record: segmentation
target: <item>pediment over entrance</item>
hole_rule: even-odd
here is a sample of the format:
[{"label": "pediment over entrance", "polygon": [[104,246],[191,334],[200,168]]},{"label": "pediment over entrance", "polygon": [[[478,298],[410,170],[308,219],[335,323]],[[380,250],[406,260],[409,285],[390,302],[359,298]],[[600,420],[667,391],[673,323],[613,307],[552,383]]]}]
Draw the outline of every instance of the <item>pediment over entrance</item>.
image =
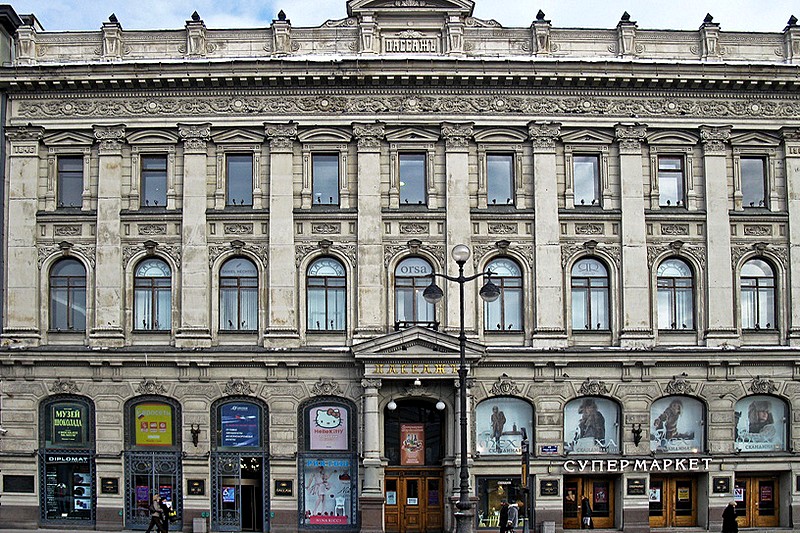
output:
[{"label": "pediment over entrance", "polygon": [[347,3],[347,11],[349,16],[353,16],[360,13],[380,13],[380,12],[397,14],[402,13],[437,12],[458,13],[464,16],[471,16],[474,8],[474,2],[471,0],[349,0]]}]

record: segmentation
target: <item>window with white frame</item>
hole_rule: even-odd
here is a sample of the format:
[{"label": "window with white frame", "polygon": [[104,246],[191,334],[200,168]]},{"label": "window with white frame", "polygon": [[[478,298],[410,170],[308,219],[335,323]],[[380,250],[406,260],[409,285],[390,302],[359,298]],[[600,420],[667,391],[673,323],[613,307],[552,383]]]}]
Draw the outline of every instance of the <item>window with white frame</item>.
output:
[{"label": "window with white frame", "polygon": [[220,269],[220,311],[220,331],[257,331],[258,313],[258,271],[255,265],[249,260],[243,257],[236,257],[226,261]]},{"label": "window with white frame", "polygon": [[253,206],[253,154],[244,154],[228,153],[226,157],[226,205],[233,206]]},{"label": "window with white frame", "polygon": [[144,331],[167,331],[171,329],[171,313],[172,309],[171,294],[171,270],[167,263],[160,259],[146,259],[138,264],[135,271],[134,284],[134,329]]},{"label": "window with white frame", "polygon": [[308,268],[307,281],[307,314],[308,318],[307,327],[308,331],[341,331],[345,330],[346,306],[346,285],[345,270],[340,262],[332,258],[322,258],[313,262]]},{"label": "window with white frame", "polygon": [[595,155],[575,154],[572,158],[573,162],[574,200],[574,206],[593,206],[600,205],[601,201],[600,167],[599,156]]},{"label": "window with white frame", "polygon": [[65,258],[54,264],[50,271],[49,283],[50,295],[50,329],[60,331],[85,331],[86,327],[86,271],[84,267],[77,259]]},{"label": "window with white frame", "polygon": [[500,205],[514,205],[515,201],[514,196],[514,154],[490,153],[486,155],[487,202],[489,206]]},{"label": "window with white frame", "polygon": [[500,258],[492,261],[487,265],[486,269],[492,272],[491,280],[500,290],[500,297],[491,302],[484,302],[485,326],[485,331],[521,331],[523,326],[522,319],[523,298],[521,269],[514,261],[505,258]]},{"label": "window with white frame", "polygon": [[685,171],[684,158],[681,156],[663,155],[657,157],[658,165],[659,206],[683,206],[685,203]]},{"label": "window with white frame", "polygon": [[740,160],[742,203],[743,208],[760,207],[767,207],[766,182],[766,158],[762,157],[746,157],[742,156]]},{"label": "window with white frame", "polygon": [[410,205],[425,205],[427,201],[426,153],[398,153],[399,165],[399,197],[401,206]]},{"label": "window with white frame", "polygon": [[694,330],[693,283],[692,271],[686,263],[679,259],[672,258],[664,261],[658,267],[657,276],[658,328],[662,330]]},{"label": "window with white frame", "polygon": [[312,162],[311,167],[312,195],[313,205],[339,205],[339,176],[340,172],[339,165],[339,154],[335,153],[313,153],[311,157]]},{"label": "window with white frame", "polygon": [[740,279],[741,291],[741,312],[742,328],[751,330],[776,329],[775,275],[772,267],[765,261],[761,259],[751,259],[742,266]]},{"label": "window with white frame", "polygon": [[167,199],[167,155],[143,155],[141,158],[141,207],[166,207]]},{"label": "window with white frame", "polygon": [[577,261],[574,265],[571,272],[571,281],[572,327],[573,331],[605,330],[609,330],[609,280],[606,268],[599,260],[588,258]]},{"label": "window with white frame", "polygon": [[83,169],[84,165],[83,160],[83,156],[58,156],[57,161],[57,204],[58,208],[80,208],[82,205],[83,181]]},{"label": "window with white frame", "polygon": [[401,261],[395,269],[395,298],[396,320],[399,323],[414,324],[419,322],[428,323],[435,321],[434,305],[423,298],[423,291],[431,283],[432,267],[426,260],[418,257],[411,257]]}]

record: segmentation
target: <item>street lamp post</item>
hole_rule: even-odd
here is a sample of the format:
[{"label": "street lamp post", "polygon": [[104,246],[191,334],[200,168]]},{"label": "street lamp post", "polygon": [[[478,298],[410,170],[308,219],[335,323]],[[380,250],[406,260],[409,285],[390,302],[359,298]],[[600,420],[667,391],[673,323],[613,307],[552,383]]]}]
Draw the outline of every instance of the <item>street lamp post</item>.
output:
[{"label": "street lamp post", "polygon": [[458,372],[459,380],[460,438],[460,482],[459,499],[456,505],[458,510],[454,513],[457,533],[470,533],[473,529],[469,485],[469,476],[467,454],[468,439],[467,414],[467,379],[464,287],[467,282],[480,278],[486,277],[486,282],[479,292],[482,299],[488,302],[495,301],[500,295],[500,289],[490,281],[492,272],[488,271],[468,276],[464,276],[464,266],[470,256],[470,250],[465,244],[459,244],[454,247],[451,254],[458,266],[458,276],[450,276],[438,273],[432,273],[433,278],[430,285],[423,291],[423,297],[427,302],[435,304],[443,298],[443,291],[435,283],[435,277],[440,277],[459,284],[459,347],[460,363]]}]

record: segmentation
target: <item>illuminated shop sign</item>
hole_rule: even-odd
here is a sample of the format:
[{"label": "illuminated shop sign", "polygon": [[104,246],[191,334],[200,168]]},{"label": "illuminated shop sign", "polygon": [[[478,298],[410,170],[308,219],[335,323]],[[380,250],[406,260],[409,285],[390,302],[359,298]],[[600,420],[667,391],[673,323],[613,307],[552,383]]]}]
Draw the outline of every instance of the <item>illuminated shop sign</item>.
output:
[{"label": "illuminated shop sign", "polygon": [[712,458],[694,458],[634,459],[602,459],[568,460],[564,462],[563,468],[567,473],[600,472],[632,472],[695,471],[708,471]]}]

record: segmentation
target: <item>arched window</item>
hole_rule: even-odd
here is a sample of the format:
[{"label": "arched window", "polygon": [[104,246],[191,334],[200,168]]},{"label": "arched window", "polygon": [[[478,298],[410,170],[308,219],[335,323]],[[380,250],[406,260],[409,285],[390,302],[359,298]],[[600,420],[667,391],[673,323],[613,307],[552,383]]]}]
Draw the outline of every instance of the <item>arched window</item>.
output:
[{"label": "arched window", "polygon": [[600,261],[593,259],[581,259],[574,264],[571,273],[572,312],[572,331],[585,330],[609,330],[609,283],[607,269]]},{"label": "arched window", "polygon": [[423,292],[431,281],[432,270],[431,266],[426,260],[416,257],[411,257],[400,262],[395,271],[395,298],[396,320],[397,324],[410,325],[417,323],[430,323],[435,321],[434,305],[424,300]]},{"label": "arched window", "polygon": [[667,259],[661,263],[657,271],[658,329],[663,330],[673,330],[694,329],[693,282],[692,271],[686,263],[679,259]]},{"label": "arched window", "polygon": [[50,328],[54,330],[71,331],[86,331],[86,272],[84,267],[77,259],[67,258],[59,261],[53,266],[50,272]]},{"label": "arched window", "polygon": [[161,259],[148,259],[140,262],[135,271],[134,288],[134,330],[171,330],[171,312],[172,308],[171,295],[171,268]]},{"label": "arched window", "polygon": [[746,396],[736,402],[734,415],[735,429],[735,449],[739,451],[750,452],[783,451],[787,450],[787,431],[788,411],[786,402],[777,397],[764,395]]},{"label": "arched window", "polygon": [[696,453],[702,453],[705,440],[704,430],[705,426],[705,409],[703,403],[694,398],[682,396],[667,396],[654,401],[651,405],[651,426],[650,430],[651,440],[651,451],[655,452]]},{"label": "arched window", "polygon": [[744,264],[741,271],[741,316],[743,329],[776,329],[775,310],[775,277],[772,267],[766,262],[760,259],[751,259]]},{"label": "arched window", "polygon": [[307,282],[307,327],[309,331],[341,331],[345,330],[346,308],[346,281],[344,268],[337,260],[330,258],[322,258],[313,262],[308,269]]},{"label": "arched window", "polygon": [[523,430],[527,433],[528,439],[532,438],[533,432],[533,410],[531,404],[524,400],[517,398],[500,396],[485,400],[478,404],[475,411],[476,427],[476,449],[483,455],[521,454],[522,450]]},{"label": "arched window", "polygon": [[248,259],[241,257],[235,257],[225,262],[220,271],[220,329],[227,331],[253,331],[257,330],[258,290],[258,272],[254,264]]},{"label": "arched window", "polygon": [[485,331],[522,331],[522,309],[523,299],[521,270],[515,262],[509,259],[502,258],[493,260],[487,265],[487,269],[495,274],[490,280],[500,289],[500,296],[496,301],[484,303],[485,317]]},{"label": "arched window", "polygon": [[619,421],[619,405],[612,400],[600,397],[587,396],[572,400],[565,405],[564,412],[564,449],[566,453],[593,454],[615,454],[620,452]]}]

